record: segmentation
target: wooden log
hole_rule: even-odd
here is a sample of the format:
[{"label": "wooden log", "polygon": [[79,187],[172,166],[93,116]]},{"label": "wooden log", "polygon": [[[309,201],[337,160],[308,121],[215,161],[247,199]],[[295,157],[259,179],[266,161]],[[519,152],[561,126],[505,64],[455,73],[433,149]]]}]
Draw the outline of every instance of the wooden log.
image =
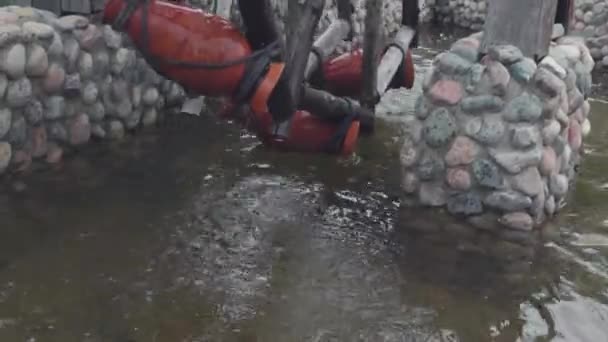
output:
[{"label": "wooden log", "polygon": [[300,108],[308,111],[312,114],[331,121],[342,121],[346,116],[356,114],[359,116],[361,132],[369,134],[373,132],[375,119],[374,114],[372,111],[357,104],[352,100],[335,96],[325,91],[307,87],[303,87],[302,98]]},{"label": "wooden log", "polygon": [[524,55],[538,61],[547,55],[557,9],[557,0],[537,0],[533,1],[525,0],[490,0],[488,6],[488,12],[485,23],[483,39],[480,50],[483,54],[487,53],[491,46],[509,44],[518,47]]},{"label": "wooden log", "polygon": [[366,0],[366,10],[363,57],[362,76],[362,87],[361,102],[363,106],[369,109],[373,109],[377,103],[379,99],[378,93],[376,92],[377,74],[377,70],[380,48],[382,41],[381,31],[380,30],[382,22],[382,0]]},{"label": "wooden log", "polygon": [[376,90],[379,95],[384,95],[395,74],[405,59],[404,52],[407,53],[411,42],[415,35],[414,30],[406,26],[402,26],[395,36],[393,43],[399,47],[390,46],[383,56],[378,67],[377,75],[378,73]]},{"label": "wooden log", "polygon": [[299,18],[297,21],[288,23],[291,28],[292,35],[287,43],[286,56],[287,63],[283,75],[288,85],[290,95],[296,105],[299,103],[304,77],[309,55],[312,47],[315,30],[318,25],[325,4],[325,0],[309,0],[300,4],[301,0],[289,0],[289,10],[297,10],[299,14]]},{"label": "wooden log", "polygon": [[308,80],[311,76],[328,56],[333,52],[340,42],[347,38],[351,30],[348,22],[342,19],[338,19],[332,23],[322,35],[315,41],[313,45],[318,53],[319,55],[311,52],[309,55],[303,79]]},{"label": "wooden log", "polygon": [[402,0],[402,18],[401,22],[402,26],[409,26],[416,32],[409,46],[412,48],[418,47],[418,33],[419,19],[420,13],[419,0]]}]

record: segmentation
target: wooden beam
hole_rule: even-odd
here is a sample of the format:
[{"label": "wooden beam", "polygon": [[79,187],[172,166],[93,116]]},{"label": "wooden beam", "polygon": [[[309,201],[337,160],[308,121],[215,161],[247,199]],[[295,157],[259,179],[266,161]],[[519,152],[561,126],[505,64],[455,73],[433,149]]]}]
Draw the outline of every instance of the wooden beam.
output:
[{"label": "wooden beam", "polygon": [[379,95],[383,95],[386,91],[389,85],[393,79],[397,71],[405,59],[404,51],[406,54],[415,35],[414,29],[406,26],[402,26],[395,36],[393,44],[398,45],[389,47],[383,56],[378,67],[377,75],[378,73],[376,90]]},{"label": "wooden beam", "polygon": [[362,87],[361,102],[364,107],[373,110],[379,99],[378,93],[376,92],[377,74],[377,68],[379,60],[379,55],[382,37],[380,28],[382,23],[382,0],[366,0],[366,11],[364,41],[363,63],[362,78]]},{"label": "wooden beam", "polygon": [[547,55],[553,29],[557,8],[557,0],[511,0],[507,1],[501,0],[489,0],[482,44],[480,50],[483,54],[487,53],[491,46],[509,44],[518,47],[526,57],[532,58],[538,61]]},{"label": "wooden beam", "polygon": [[351,30],[349,23],[345,20],[339,19],[332,23],[322,35],[317,39],[313,45],[318,54],[310,52],[305,70],[304,79],[307,81],[322,63],[348,35]]},{"label": "wooden beam", "polygon": [[373,132],[375,119],[374,114],[371,110],[358,105],[353,101],[348,99],[335,96],[325,91],[304,86],[300,108],[324,119],[337,122],[342,120],[347,116],[355,114],[359,116],[361,131],[368,134]]}]

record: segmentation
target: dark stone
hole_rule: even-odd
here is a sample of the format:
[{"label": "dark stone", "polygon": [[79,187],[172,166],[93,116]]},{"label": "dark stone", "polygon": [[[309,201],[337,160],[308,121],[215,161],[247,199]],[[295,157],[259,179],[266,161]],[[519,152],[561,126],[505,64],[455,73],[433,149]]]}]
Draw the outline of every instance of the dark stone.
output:
[{"label": "dark stone", "polygon": [[503,179],[500,173],[498,168],[495,164],[488,160],[483,159],[479,159],[473,162],[473,174],[477,182],[481,185],[489,188],[498,189],[503,186]]},{"label": "dark stone", "polygon": [[472,96],[464,98],[461,102],[461,106],[463,111],[471,114],[492,113],[500,112],[504,105],[504,101],[500,98],[496,96],[488,95],[481,95],[477,96]]},{"label": "dark stone", "polygon": [[464,215],[468,216],[480,214],[483,212],[483,207],[482,202],[478,195],[471,193],[464,193],[460,194],[454,195],[448,198],[447,203],[447,208],[450,213],[458,215]]},{"label": "dark stone", "polygon": [[532,205],[532,199],[529,197],[514,191],[496,191],[487,196],[484,201],[484,204],[490,207],[502,210],[507,212],[518,211],[530,208]]},{"label": "dark stone", "polygon": [[427,152],[422,158],[419,163],[418,168],[418,175],[421,180],[426,181],[443,178],[443,176],[445,169],[445,165],[442,158],[439,157],[433,153]]},{"label": "dark stone", "polygon": [[428,145],[434,147],[438,147],[446,145],[453,138],[456,133],[456,122],[448,110],[444,108],[438,108],[430,114],[424,123],[423,134]]}]

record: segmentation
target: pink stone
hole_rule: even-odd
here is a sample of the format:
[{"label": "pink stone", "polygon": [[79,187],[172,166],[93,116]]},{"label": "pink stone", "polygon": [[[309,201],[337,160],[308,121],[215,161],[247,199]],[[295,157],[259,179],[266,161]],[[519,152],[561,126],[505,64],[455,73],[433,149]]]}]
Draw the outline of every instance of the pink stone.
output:
[{"label": "pink stone", "polygon": [[544,148],[540,167],[540,171],[544,176],[548,176],[552,174],[556,170],[557,164],[557,156],[555,151],[552,147],[548,146]]},{"label": "pink stone", "polygon": [[21,172],[26,170],[31,166],[32,162],[32,157],[30,153],[28,151],[24,150],[18,150],[13,153],[13,155],[11,163],[13,164],[16,171]]},{"label": "pink stone", "polygon": [[30,132],[31,150],[32,157],[37,158],[44,156],[47,152],[48,147],[47,142],[47,134],[46,130],[44,126],[39,126],[37,127],[33,127]]},{"label": "pink stone", "polygon": [[493,88],[499,89],[501,91],[506,91],[510,80],[510,75],[508,71],[505,66],[498,62],[494,61],[490,59],[486,59],[484,64],[486,65],[489,78],[491,84]]},{"label": "pink stone", "polygon": [[450,149],[446,155],[445,160],[448,166],[468,165],[474,161],[479,152],[479,148],[477,144],[471,139],[467,137],[463,136],[458,136],[454,141]]},{"label": "pink stone", "polygon": [[463,95],[463,88],[461,84],[455,81],[451,80],[440,80],[433,85],[430,90],[430,95],[433,100],[434,101],[440,104],[455,105],[462,99]]},{"label": "pink stone", "polygon": [[92,50],[102,37],[102,32],[95,26],[97,25],[89,24],[86,29],[76,31],[75,33],[82,48],[86,50]]},{"label": "pink stone", "polygon": [[91,136],[91,127],[88,116],[84,114],[80,114],[71,121],[69,125],[69,140],[72,145],[80,145],[88,142]]},{"label": "pink stone", "polygon": [[568,140],[573,151],[577,151],[581,148],[582,144],[582,132],[580,123],[575,119],[573,117],[570,121],[568,133]]},{"label": "pink stone", "polygon": [[56,164],[60,162],[63,156],[63,149],[56,144],[54,143],[50,143],[48,149],[46,156],[46,162],[50,164]]},{"label": "pink stone", "polygon": [[471,186],[471,177],[469,173],[465,170],[461,169],[448,169],[446,177],[447,184],[452,188],[456,190],[460,190],[464,191],[468,190]]},{"label": "pink stone", "polygon": [[65,78],[65,72],[63,68],[57,64],[52,64],[48,69],[45,78],[43,82],[43,86],[46,92],[53,93],[60,91],[62,89]]}]

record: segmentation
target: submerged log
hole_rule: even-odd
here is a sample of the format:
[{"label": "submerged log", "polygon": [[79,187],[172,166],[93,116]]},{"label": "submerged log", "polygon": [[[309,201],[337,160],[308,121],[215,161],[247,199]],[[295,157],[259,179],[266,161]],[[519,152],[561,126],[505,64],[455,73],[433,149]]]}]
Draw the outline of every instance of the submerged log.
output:
[{"label": "submerged log", "polygon": [[397,46],[390,46],[381,59],[377,72],[377,77],[376,90],[379,95],[383,95],[386,91],[388,87],[405,58],[405,55],[409,49],[410,44],[415,36],[415,32],[410,27],[404,26],[400,28],[400,29],[394,39],[393,44]]},{"label": "submerged log", "polygon": [[376,90],[377,76],[377,67],[379,60],[379,55],[382,38],[380,30],[382,22],[382,0],[366,0],[366,14],[365,23],[364,46],[363,59],[362,82],[362,88],[361,102],[363,106],[369,109],[373,109],[379,100],[378,94]]},{"label": "submerged log", "polygon": [[374,113],[370,110],[357,104],[352,100],[335,96],[325,91],[308,87],[304,87],[302,94],[302,99],[300,108],[322,118],[333,121],[340,121],[351,115],[356,115],[359,117],[362,133],[372,133],[374,129]]}]

